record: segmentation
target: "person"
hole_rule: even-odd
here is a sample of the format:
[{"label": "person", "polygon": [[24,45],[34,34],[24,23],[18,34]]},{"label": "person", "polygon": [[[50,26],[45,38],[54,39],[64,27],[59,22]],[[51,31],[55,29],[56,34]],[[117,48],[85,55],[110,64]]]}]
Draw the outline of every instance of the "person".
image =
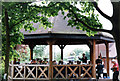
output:
[{"label": "person", "polygon": [[20,64],[20,59],[18,59],[18,62],[17,60],[16,64]]},{"label": "person", "polygon": [[46,63],[47,64],[49,64],[47,60]]},{"label": "person", "polygon": [[14,58],[14,60],[13,64],[16,64],[16,58]]},{"label": "person", "polygon": [[61,59],[58,64],[61,65],[63,65],[63,59]]},{"label": "person", "polygon": [[77,60],[77,64],[82,64],[80,63],[82,62]]},{"label": "person", "polygon": [[97,60],[96,61],[97,66],[99,62],[100,63],[102,64],[102,61],[99,55]]},{"label": "person", "polygon": [[57,63],[55,59],[53,62],[53,65],[57,65]]},{"label": "person", "polygon": [[36,58],[36,63],[39,64],[39,58]]},{"label": "person", "polygon": [[87,63],[87,56],[86,58],[85,53],[81,54],[83,55],[82,59],[79,57],[78,56],[79,60],[82,60],[82,63]]},{"label": "person", "polygon": [[98,58],[96,61],[97,67],[96,66],[98,76],[97,77],[98,80],[100,76],[101,78],[101,74],[103,74],[103,71],[104,65],[102,65],[102,61],[99,55]]},{"label": "person", "polygon": [[102,76],[101,75],[103,72],[104,65],[103,65],[99,62],[98,61],[97,67],[96,67],[98,75],[97,79],[100,79],[98,78]]},{"label": "person", "polygon": [[112,60],[113,66],[111,69],[112,69],[114,73],[113,74],[113,81],[119,81],[118,77],[119,73],[119,69],[118,62],[117,64],[115,59]]},{"label": "person", "polygon": [[36,64],[36,62],[34,58],[31,63],[32,64]]},{"label": "person", "polygon": [[69,60],[69,64],[68,62],[69,65],[73,64],[73,61]]},{"label": "person", "polygon": [[39,63],[40,64],[42,64],[42,60],[40,58]]},{"label": "person", "polygon": [[108,77],[107,72],[107,71],[104,67],[103,70],[103,77],[104,79]]},{"label": "person", "polygon": [[92,64],[91,61],[88,61],[88,64]]}]

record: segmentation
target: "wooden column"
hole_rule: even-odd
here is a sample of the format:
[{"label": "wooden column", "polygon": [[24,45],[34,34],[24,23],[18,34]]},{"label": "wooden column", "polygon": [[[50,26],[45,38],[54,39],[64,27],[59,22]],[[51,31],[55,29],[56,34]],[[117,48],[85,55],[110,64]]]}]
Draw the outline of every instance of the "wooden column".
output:
[{"label": "wooden column", "polygon": [[109,43],[107,42],[105,42],[106,48],[106,54],[107,66],[107,73],[109,77]]},{"label": "wooden column", "polygon": [[30,48],[30,60],[34,59],[33,58],[33,48]]},{"label": "wooden column", "polygon": [[63,49],[61,49],[61,58],[63,61]]},{"label": "wooden column", "polygon": [[58,45],[61,50],[61,59],[63,59],[63,50],[66,45]]},{"label": "wooden column", "polygon": [[90,45],[90,59],[91,63],[92,61],[93,57],[92,59],[93,55],[93,45]]},{"label": "wooden column", "polygon": [[49,44],[49,79],[52,80],[53,76],[52,63],[52,45],[55,43],[51,41],[46,42]]},{"label": "wooden column", "polygon": [[49,47],[49,78],[53,79],[52,78],[52,44],[50,44]]},{"label": "wooden column", "polygon": [[95,66],[96,62],[95,64],[96,58],[96,51],[95,44],[95,40],[93,40],[93,50],[92,61],[93,67],[92,71],[93,75],[93,78],[96,78],[96,70]]},{"label": "wooden column", "polygon": [[92,64],[92,61],[93,57],[92,59],[93,53],[93,42],[89,41],[87,44],[90,50],[90,61]]},{"label": "wooden column", "polygon": [[30,60],[34,59],[33,58],[33,48],[36,46],[32,44],[29,44],[30,52]]}]

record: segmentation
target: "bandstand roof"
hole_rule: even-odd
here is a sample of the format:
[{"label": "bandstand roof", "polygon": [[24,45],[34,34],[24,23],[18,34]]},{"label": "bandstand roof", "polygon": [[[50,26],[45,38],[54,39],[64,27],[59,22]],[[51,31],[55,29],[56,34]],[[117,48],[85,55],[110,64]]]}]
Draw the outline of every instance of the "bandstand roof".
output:
[{"label": "bandstand roof", "polygon": [[[94,39],[95,39],[97,44],[102,43],[104,43],[106,41],[110,42],[114,42],[114,40],[112,36],[110,34],[106,33],[101,33],[101,32],[97,34],[94,36],[89,37],[87,36],[85,31],[79,30],[74,27],[67,26],[67,22],[68,18],[67,17],[64,21],[63,17],[64,17],[61,13],[60,11],[58,15],[59,16],[49,18],[49,21],[54,23],[54,24],[53,28],[49,29],[50,28],[44,29],[43,27],[39,27],[40,23],[33,23],[33,26],[38,29],[36,31],[32,31],[30,34],[29,31],[25,31],[24,29],[21,29],[21,31],[24,35],[24,40],[23,44],[27,44],[34,43],[36,45],[47,45],[47,41],[55,41],[55,45],[69,45],[84,44],[88,44],[89,42],[90,41]],[[49,34],[48,31],[51,31]]]}]

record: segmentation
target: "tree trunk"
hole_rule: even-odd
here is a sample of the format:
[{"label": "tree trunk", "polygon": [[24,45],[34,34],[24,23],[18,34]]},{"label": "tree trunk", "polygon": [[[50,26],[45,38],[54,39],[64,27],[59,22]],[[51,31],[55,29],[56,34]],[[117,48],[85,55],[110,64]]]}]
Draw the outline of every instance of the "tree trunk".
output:
[{"label": "tree trunk", "polygon": [[6,79],[7,81],[8,73],[9,63],[9,59],[10,47],[10,41],[9,30],[8,17],[8,13],[6,8],[5,10],[5,20],[6,32],[6,48],[5,61],[5,72],[7,75]]},{"label": "tree trunk", "polygon": [[119,36],[120,32],[118,33],[114,32],[114,34],[113,34],[116,45],[117,55],[117,57],[119,65],[120,67],[120,34]]},{"label": "tree trunk", "polygon": [[119,42],[118,39],[120,40],[120,38],[120,37],[114,40],[118,40],[116,42],[117,55],[118,59],[117,57],[118,61],[120,67],[120,41]]},{"label": "tree trunk", "polygon": [[117,52],[118,62],[120,66],[120,2],[112,2],[113,6],[113,16],[111,21],[113,25],[112,34],[115,40]]}]

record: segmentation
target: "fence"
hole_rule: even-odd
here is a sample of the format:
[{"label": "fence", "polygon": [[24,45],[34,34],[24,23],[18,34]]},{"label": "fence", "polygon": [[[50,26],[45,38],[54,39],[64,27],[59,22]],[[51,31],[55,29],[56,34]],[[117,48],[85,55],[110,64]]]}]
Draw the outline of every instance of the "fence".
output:
[{"label": "fence", "polygon": [[[32,65],[34,64],[30,65],[26,64],[22,65],[17,65],[13,64],[12,66],[10,63],[9,68],[9,78],[12,79],[21,79],[19,80],[23,79],[28,80],[28,79],[33,80],[41,80],[46,79],[44,80],[50,79],[48,74],[49,72],[49,65],[38,65],[36,64]],[[87,78],[91,78],[93,77],[92,72],[92,67],[94,66],[90,65],[52,65],[52,78],[55,79],[74,79]]]}]

